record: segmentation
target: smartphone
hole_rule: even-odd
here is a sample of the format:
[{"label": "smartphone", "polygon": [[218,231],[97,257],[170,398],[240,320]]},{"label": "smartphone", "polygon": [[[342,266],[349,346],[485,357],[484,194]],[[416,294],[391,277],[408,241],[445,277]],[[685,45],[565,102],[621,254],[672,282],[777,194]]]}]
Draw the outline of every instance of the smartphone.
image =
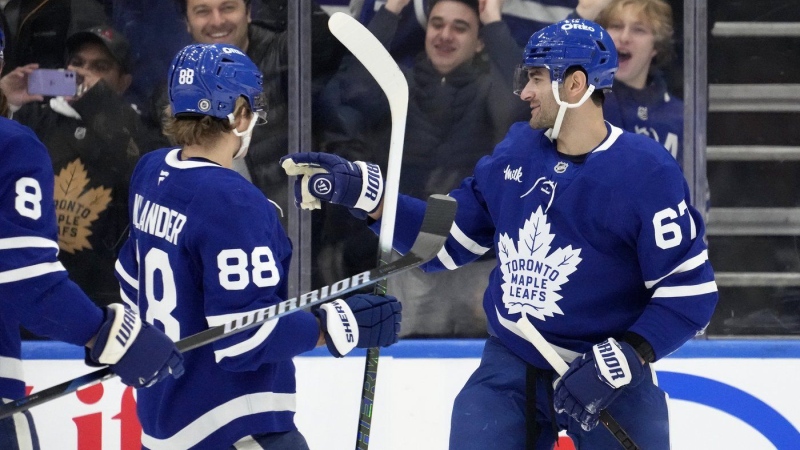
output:
[{"label": "smartphone", "polygon": [[72,96],[76,95],[77,91],[76,72],[62,69],[35,69],[28,77],[28,93],[52,97],[59,96]]}]

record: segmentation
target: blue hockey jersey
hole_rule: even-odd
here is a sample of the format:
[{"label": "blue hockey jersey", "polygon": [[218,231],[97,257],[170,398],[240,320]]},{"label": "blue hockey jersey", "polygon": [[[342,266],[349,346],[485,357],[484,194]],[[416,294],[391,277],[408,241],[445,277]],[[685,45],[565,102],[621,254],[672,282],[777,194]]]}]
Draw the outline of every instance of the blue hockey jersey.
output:
[{"label": "blue hockey jersey", "polygon": [[103,313],[68,277],[67,273],[58,259],[58,231],[53,199],[54,175],[47,150],[30,129],[0,116],[0,398],[17,399],[24,396],[25,385],[22,371],[20,329],[21,324],[34,333],[82,346],[86,344],[98,330],[103,319]]},{"label": "blue hockey jersey", "polygon": [[[449,194],[458,201],[458,212],[445,247],[436,258],[422,267],[427,271],[459,268],[494,247],[498,258],[483,299],[491,332],[520,357],[539,368],[550,367],[523,335],[515,323],[523,313],[566,360],[570,360],[609,336],[620,339],[627,330],[643,336],[653,347],[657,360],[671,353],[708,324],[719,296],[703,239],[704,225],[701,216],[689,203],[689,189],[675,160],[654,140],[607,125],[608,137],[579,164],[561,156],[543,130],[534,130],[526,123],[516,123],[492,154],[479,160],[473,175]],[[398,204],[395,246],[402,253],[407,252],[420,226],[425,204],[420,200],[401,195]]]},{"label": "blue hockey jersey", "polygon": [[[234,171],[200,158],[180,159],[180,149],[162,149],[145,155],[134,170],[130,190],[130,235],[119,256],[117,274],[127,302],[138,309],[143,318],[163,330],[176,341],[209,328],[229,322],[250,312],[276,303],[286,298],[291,245],[282,228],[275,208],[259,190]],[[137,409],[143,430],[142,445],[150,449],[214,449],[227,448],[243,437],[254,434],[294,430],[295,382],[292,357],[315,347],[320,332],[316,320],[309,312],[298,312],[185,353],[185,374],[177,380],[170,378],[152,387],[138,390]]]},{"label": "blue hockey jersey", "polygon": [[669,93],[663,76],[657,73],[649,79],[644,89],[638,90],[618,81],[614,83],[612,90],[606,94],[603,109],[604,116],[608,122],[625,130],[650,137],[663,145],[678,162],[682,161],[683,155],[683,147],[684,105],[682,101]]}]

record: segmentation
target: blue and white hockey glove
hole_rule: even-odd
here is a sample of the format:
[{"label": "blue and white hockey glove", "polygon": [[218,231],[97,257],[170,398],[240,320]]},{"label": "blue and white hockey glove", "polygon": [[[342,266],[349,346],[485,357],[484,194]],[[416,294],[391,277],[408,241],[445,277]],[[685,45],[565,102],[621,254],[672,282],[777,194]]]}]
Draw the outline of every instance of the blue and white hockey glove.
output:
[{"label": "blue and white hockey glove", "polygon": [[121,304],[108,305],[105,311],[105,319],[98,332],[93,347],[88,353],[88,363],[109,365],[112,371],[119,376],[124,384],[138,388],[148,387],[170,375],[176,378],[180,377],[184,371],[182,354],[178,351],[174,343],[162,332],[141,319],[135,312]]},{"label": "blue and white hockey glove", "polygon": [[572,361],[568,370],[556,383],[554,394],[554,405],[557,412],[565,412],[581,424],[582,429],[589,431],[598,425],[600,411],[610,406],[625,387],[638,385],[644,377],[643,367],[638,355],[632,346],[625,342],[618,342],[612,337],[594,346],[591,351]]},{"label": "blue and white hockey glove", "polygon": [[402,305],[395,297],[388,295],[384,296],[365,294],[359,294],[343,300],[339,299],[322,305],[315,313],[318,317],[325,336],[326,344],[331,354],[336,357],[342,357],[356,347],[360,348],[383,347],[389,346],[397,342],[399,338]]},{"label": "blue and white hockey glove", "polygon": [[380,168],[377,164],[359,161],[353,162],[332,154],[324,153],[303,152],[281,157],[281,165],[289,176],[298,176],[295,185],[295,203],[302,208],[311,210],[321,208],[320,201],[323,201],[346,206],[355,217],[365,219],[368,213],[374,212],[379,206],[383,195],[384,184]]}]

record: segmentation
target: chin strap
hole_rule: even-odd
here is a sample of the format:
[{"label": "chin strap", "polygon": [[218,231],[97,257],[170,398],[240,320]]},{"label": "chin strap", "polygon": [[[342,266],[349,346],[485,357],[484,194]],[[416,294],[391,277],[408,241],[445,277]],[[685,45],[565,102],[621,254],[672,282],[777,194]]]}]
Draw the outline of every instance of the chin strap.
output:
[{"label": "chin strap", "polygon": [[[257,117],[255,113],[253,113],[246,131],[240,132],[235,128],[232,130],[234,135],[241,138],[241,143],[239,148],[233,157],[234,160],[241,159],[247,154],[252,136],[252,132],[257,121]],[[230,123],[234,123],[233,113],[228,115]]]},{"label": "chin strap", "polygon": [[556,140],[559,134],[561,125],[567,109],[580,107],[591,95],[595,91],[595,86],[590,84],[587,90],[581,99],[577,103],[571,104],[561,100],[558,91],[558,81],[552,81],[551,85],[555,100],[559,106],[559,110],[550,136],[551,140]]}]

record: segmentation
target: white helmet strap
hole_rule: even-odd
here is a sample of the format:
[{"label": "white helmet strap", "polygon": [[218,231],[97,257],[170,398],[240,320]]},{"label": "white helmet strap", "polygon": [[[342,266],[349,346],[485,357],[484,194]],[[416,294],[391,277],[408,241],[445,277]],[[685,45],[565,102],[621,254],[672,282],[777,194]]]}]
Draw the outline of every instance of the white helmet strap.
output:
[{"label": "white helmet strap", "polygon": [[555,122],[550,135],[551,140],[557,139],[563,119],[567,109],[579,107],[586,102],[594,91],[596,86],[590,84],[583,96],[577,103],[572,104],[562,101],[560,98],[558,90],[559,83],[556,81],[552,81],[551,86],[554,96],[556,102],[559,106],[559,108]]},{"label": "white helmet strap", "polygon": [[[241,138],[240,147],[234,155],[233,158],[235,160],[243,158],[247,153],[250,143],[252,135],[252,132],[257,121],[257,116],[254,112],[251,116],[250,121],[246,130],[240,133],[235,127],[232,131],[234,135]],[[234,122],[234,116],[232,112],[227,116],[232,125]]]}]

